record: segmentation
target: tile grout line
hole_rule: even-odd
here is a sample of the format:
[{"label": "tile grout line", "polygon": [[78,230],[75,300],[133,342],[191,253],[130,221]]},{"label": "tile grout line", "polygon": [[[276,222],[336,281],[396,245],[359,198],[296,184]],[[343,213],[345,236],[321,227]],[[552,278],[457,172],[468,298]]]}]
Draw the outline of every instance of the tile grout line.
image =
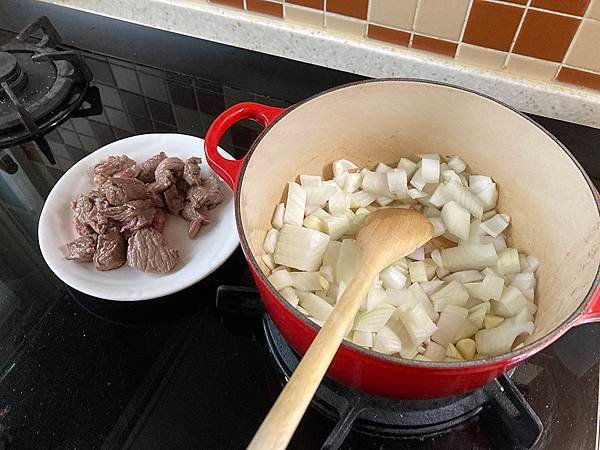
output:
[{"label": "tile grout line", "polygon": [[368,35],[370,20],[372,5],[374,0],[368,0],[367,9],[366,24],[364,38],[367,39],[368,37]]},{"label": "tile grout line", "polygon": [[528,0],[523,10],[522,16],[515,32],[515,34],[501,68],[502,70],[506,69],[511,56],[522,28],[524,22],[528,12],[530,4],[531,4],[532,0]]},{"label": "tile grout line", "polygon": [[457,44],[457,50],[454,58],[456,59],[457,54],[459,53],[464,36],[471,11],[474,1],[475,0],[469,0],[467,7],[465,18],[463,24],[459,37]]},{"label": "tile grout line", "polygon": [[583,23],[584,23],[584,19],[582,19],[574,35],[564,56],[561,61],[557,70],[554,76],[554,79],[558,79],[557,78],[560,72],[571,53],[575,43],[581,31]]},{"label": "tile grout line", "polygon": [[481,0],[487,3],[491,3],[500,4],[506,6],[510,6],[525,9],[529,9],[540,12],[544,12],[550,14],[558,15],[573,18],[580,19],[584,16],[579,16],[575,14],[565,13],[559,11],[555,11],[534,6],[530,6],[530,1],[526,5],[514,4],[512,3],[507,5],[506,1],[498,0]]},{"label": "tile grout line", "polygon": [[600,76],[600,72],[596,72],[591,70],[577,67],[569,65],[570,64],[561,64],[561,67],[565,67],[566,68],[575,70],[587,73],[594,75]]},{"label": "tile grout line", "polygon": [[323,3],[323,28],[326,28],[327,22],[327,0],[324,0]]},{"label": "tile grout line", "polygon": [[420,8],[421,0],[417,0],[413,19],[411,27],[409,40],[408,47],[412,48],[415,32],[415,27],[418,13]]}]

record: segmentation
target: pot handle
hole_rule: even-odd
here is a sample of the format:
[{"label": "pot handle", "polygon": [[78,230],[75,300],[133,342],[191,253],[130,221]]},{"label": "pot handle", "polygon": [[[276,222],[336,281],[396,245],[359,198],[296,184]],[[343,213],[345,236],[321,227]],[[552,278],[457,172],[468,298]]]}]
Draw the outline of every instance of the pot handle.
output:
[{"label": "pot handle", "polygon": [[600,322],[600,286],[597,286],[595,291],[592,295],[591,301],[581,316],[577,324],[580,324],[594,322]]},{"label": "pot handle", "polygon": [[250,119],[265,127],[269,126],[275,119],[281,115],[285,108],[274,107],[252,102],[243,102],[230,107],[216,118],[209,128],[205,138],[204,145],[206,159],[210,167],[235,191],[240,171],[245,157],[239,160],[224,158],[218,151],[217,147],[224,133],[233,125],[237,122],[244,119]]}]

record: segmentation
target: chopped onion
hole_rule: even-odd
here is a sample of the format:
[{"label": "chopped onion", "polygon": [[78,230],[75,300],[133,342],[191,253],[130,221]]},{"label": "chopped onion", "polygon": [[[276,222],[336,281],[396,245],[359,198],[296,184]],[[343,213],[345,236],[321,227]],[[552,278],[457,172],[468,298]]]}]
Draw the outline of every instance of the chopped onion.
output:
[{"label": "chopped onion", "polygon": [[279,203],[275,209],[275,211],[272,220],[272,226],[276,229],[280,229],[284,224],[285,204],[283,203]]},{"label": "chopped onion", "polygon": [[431,204],[437,207],[437,208],[441,207],[451,200],[452,200],[446,192],[446,184],[439,184],[433,192],[429,200]]},{"label": "chopped onion", "polygon": [[381,287],[381,282],[377,282],[369,289],[367,297],[366,309],[370,310],[374,308],[381,303],[385,303],[387,299],[387,295],[386,290]]},{"label": "chopped onion", "polygon": [[394,200],[393,198],[382,196],[376,198],[376,202],[380,207],[386,206],[393,202]]},{"label": "chopped onion", "polygon": [[339,282],[343,281],[347,286],[358,270],[362,262],[362,254],[355,240],[351,239],[344,239],[339,250],[336,269],[336,280]]},{"label": "chopped onion", "polygon": [[425,308],[420,302],[416,302],[412,306],[404,305],[397,306],[396,314],[397,318],[401,321],[410,337],[417,346],[429,338],[437,329],[436,325],[429,316]]},{"label": "chopped onion", "polygon": [[497,188],[495,183],[493,183],[488,185],[480,192],[476,194],[482,205],[483,205],[484,211],[487,211],[495,208],[497,201],[498,197],[498,193]]},{"label": "chopped onion", "polygon": [[407,177],[411,177],[413,175],[417,168],[417,163],[416,163],[411,160],[407,158],[401,158],[397,166],[398,169],[402,169],[406,172],[407,176]]},{"label": "chopped onion", "polygon": [[504,291],[499,300],[494,302],[494,312],[495,314],[505,318],[514,316],[517,312],[527,305],[527,300],[522,294],[520,290],[512,286],[508,286]]},{"label": "chopped onion", "polygon": [[279,290],[279,291],[286,300],[293,306],[297,306],[299,302],[299,298],[294,288],[290,287],[285,287]]},{"label": "chopped onion", "polygon": [[425,267],[425,263],[422,261],[415,261],[408,264],[410,277],[412,283],[419,282],[428,281],[428,278]]},{"label": "chopped onion", "polygon": [[383,328],[391,317],[395,310],[395,306],[385,303],[381,303],[374,308],[365,312],[361,313],[358,317],[354,326],[354,330],[368,331],[371,332],[377,332]]},{"label": "chopped onion", "polygon": [[421,212],[425,217],[430,218],[436,217],[440,217],[441,213],[442,212],[438,209],[431,206],[426,206]]},{"label": "chopped onion", "polygon": [[351,208],[355,208],[366,207],[368,206],[376,200],[377,196],[371,193],[362,190],[352,193],[351,202]]},{"label": "chopped onion", "polygon": [[457,156],[452,156],[449,160],[447,164],[455,173],[459,174],[462,172],[466,169],[466,164],[461,158]]},{"label": "chopped onion", "polygon": [[469,294],[470,299],[469,300],[469,304],[475,305],[481,303],[481,301],[479,298],[479,291],[481,288],[482,283],[480,282],[471,282],[467,283],[464,283],[463,286],[467,291]]},{"label": "chopped onion", "polygon": [[480,270],[488,267],[492,267],[496,266],[498,257],[495,249],[492,244],[484,244],[482,245],[465,245],[441,250],[442,259],[444,263],[444,267],[451,271],[458,271],[472,269],[476,269]]},{"label": "chopped onion", "polygon": [[448,304],[440,314],[437,324],[438,328],[435,333],[431,336],[432,340],[445,347],[450,343],[453,342],[470,312],[465,308],[451,304]]},{"label": "chopped onion", "polygon": [[484,325],[485,329],[489,329],[497,327],[499,325],[504,321],[504,317],[498,317],[500,316],[490,315],[489,314],[485,316],[484,321]]},{"label": "chopped onion", "polygon": [[445,183],[454,182],[461,184],[462,182],[460,177],[457,173],[452,170],[443,170],[441,174],[442,178]]},{"label": "chopped onion", "polygon": [[435,279],[432,280],[419,283],[424,292],[428,295],[430,295],[438,291],[443,286],[444,282],[443,280]]},{"label": "chopped onion", "polygon": [[413,252],[405,257],[413,260],[422,261],[425,259],[425,249],[423,246],[418,248]]},{"label": "chopped onion", "polygon": [[322,265],[319,270],[319,272],[323,278],[329,282],[329,283],[333,283],[334,281],[334,271],[332,266],[324,265]]},{"label": "chopped onion", "polygon": [[410,184],[411,185],[417,189],[418,191],[422,191],[426,184],[422,176],[422,172],[421,168],[418,168],[414,174],[411,179]]},{"label": "chopped onion", "polygon": [[479,329],[475,324],[468,320],[466,320],[462,325],[461,329],[456,333],[454,340],[454,344],[460,340],[473,337],[474,335]]},{"label": "chopped onion", "polygon": [[451,181],[445,185],[445,193],[448,197],[456,202],[469,211],[476,219],[481,220],[484,209],[483,205],[479,198],[470,191],[469,189],[462,185]]},{"label": "chopped onion", "polygon": [[412,307],[418,300],[408,289],[404,288],[402,289],[387,289],[386,292],[387,298],[386,302],[394,306],[404,305],[407,307]]},{"label": "chopped onion", "polygon": [[519,273],[515,275],[511,282],[511,286],[517,287],[521,292],[528,289],[534,289],[536,285],[535,275],[531,272],[525,272],[523,273]]},{"label": "chopped onion", "polygon": [[433,232],[432,237],[437,237],[443,235],[446,231],[446,227],[441,217],[430,217],[429,220],[433,226]]},{"label": "chopped onion", "polygon": [[520,263],[519,259],[518,250],[514,248],[508,248],[498,254],[497,267],[498,272],[503,275],[517,273],[521,271]]},{"label": "chopped onion", "polygon": [[280,290],[287,287],[291,287],[293,284],[293,280],[290,274],[287,270],[278,270],[280,271],[275,271],[271,273],[268,278],[269,282],[272,284],[275,289]]},{"label": "chopped onion", "polygon": [[494,210],[489,210],[485,212],[484,212],[482,216],[482,221],[486,221],[493,217],[493,216],[497,214],[498,213]]},{"label": "chopped onion", "polygon": [[481,224],[481,228],[489,235],[495,237],[501,233],[508,227],[509,223],[501,214],[497,214],[492,217]]},{"label": "chopped onion", "polygon": [[518,324],[522,323],[531,322],[533,321],[533,317],[532,313],[528,310],[527,306],[523,308],[516,314],[511,318],[507,320],[509,320],[514,324]]},{"label": "chopped onion", "polygon": [[320,297],[312,293],[308,292],[297,292],[299,299],[299,303],[309,314],[309,315],[318,320],[325,321],[333,309],[333,306],[324,300]]},{"label": "chopped onion", "polygon": [[490,185],[493,184],[492,178],[488,176],[478,175],[469,175],[469,188],[475,195],[481,192]]},{"label": "chopped onion", "polygon": [[460,353],[464,359],[469,360],[473,359],[476,352],[476,344],[474,340],[469,338],[459,340],[456,344],[456,348]]},{"label": "chopped onion", "polygon": [[518,324],[513,324],[506,322],[494,328],[490,329],[481,330],[476,333],[475,337],[478,353],[485,356],[496,356],[511,351],[513,343],[517,336],[526,333],[530,336],[534,330],[534,324],[530,322]]},{"label": "chopped onion", "polygon": [[345,178],[349,171],[355,172],[358,168],[355,164],[350,161],[343,159],[337,160],[332,163],[332,169],[335,180],[339,180],[339,182],[343,185]]},{"label": "chopped onion", "polygon": [[350,209],[352,195],[349,193],[339,191],[329,198],[328,203],[328,209],[330,214],[342,214],[346,211]]},{"label": "chopped onion", "polygon": [[441,267],[438,267],[436,270],[436,276],[441,279],[445,279],[446,276],[450,274],[450,271],[445,268]]},{"label": "chopped onion", "polygon": [[383,286],[387,289],[401,289],[405,287],[407,283],[407,278],[404,272],[396,265],[392,264],[382,271],[379,276],[383,283]]},{"label": "chopped onion", "polygon": [[288,182],[288,192],[286,206],[284,216],[284,223],[292,225],[301,226],[303,222],[306,203],[306,192],[301,186],[293,182]]},{"label": "chopped onion", "polygon": [[444,205],[441,212],[441,216],[446,227],[449,232],[461,239],[467,240],[469,238],[470,224],[470,218],[469,211],[454,201],[450,201]]},{"label": "chopped onion", "polygon": [[440,362],[438,361],[443,361],[446,353],[446,347],[442,346],[437,343],[432,341],[427,346],[424,355],[428,360],[433,361]]},{"label": "chopped onion", "polygon": [[523,267],[523,272],[535,272],[538,270],[539,266],[539,260],[536,258],[532,256],[527,256],[527,266]]},{"label": "chopped onion", "polygon": [[375,172],[381,173],[385,173],[392,170],[392,168],[382,162],[379,162],[376,167],[375,170]]},{"label": "chopped onion", "polygon": [[329,282],[322,276],[320,272],[290,272],[289,275],[293,282],[292,286],[296,289],[300,291],[310,291],[327,290],[329,286]]},{"label": "chopped onion", "polygon": [[440,174],[440,167],[439,154],[437,159],[433,158],[423,158],[421,161],[421,179],[427,183],[438,183]]},{"label": "chopped onion", "polygon": [[391,354],[400,353],[402,350],[402,342],[399,336],[388,326],[385,326],[375,334],[374,341],[373,349],[381,352],[385,354]]},{"label": "chopped onion", "polygon": [[263,250],[264,250],[266,254],[273,254],[275,251],[277,241],[278,237],[278,230],[273,228],[266,233],[265,239],[263,243]]},{"label": "chopped onion", "polygon": [[480,281],[484,278],[478,270],[467,270],[453,273],[447,276],[445,281],[450,281],[455,280],[461,283],[469,283],[477,281]]},{"label": "chopped onion", "polygon": [[275,262],[272,254],[265,254],[261,256],[261,258],[262,260],[269,269],[272,270],[275,268]]},{"label": "chopped onion", "polygon": [[464,360],[464,359],[461,353],[460,353],[455,345],[451,343],[449,343],[446,349],[446,357],[448,358],[452,358],[452,360]]},{"label": "chopped onion", "polygon": [[410,293],[424,308],[431,320],[436,321],[439,319],[439,314],[434,309],[430,299],[422,287],[419,283],[414,283],[407,289]]},{"label": "chopped onion", "polygon": [[349,193],[353,193],[357,191],[361,187],[363,175],[359,173],[349,173],[346,174],[343,186],[343,191]]},{"label": "chopped onion", "polygon": [[316,206],[320,207],[324,205],[338,190],[338,186],[327,185],[325,181],[320,187],[307,186],[302,188],[306,195],[306,207],[311,206]]},{"label": "chopped onion", "polygon": [[390,193],[395,194],[403,194],[407,192],[407,172],[403,169],[395,169],[387,172],[386,174],[388,189]]},{"label": "chopped onion", "polygon": [[315,187],[320,187],[322,184],[322,178],[321,176],[309,175],[300,175],[300,184],[304,187],[308,186]]},{"label": "chopped onion", "polygon": [[321,264],[328,243],[330,239],[328,235],[317,231],[297,226],[285,224],[280,230],[274,257],[276,263],[300,270],[311,271],[318,270]]},{"label": "chopped onion", "polygon": [[303,225],[304,227],[308,228],[322,232],[326,232],[326,228],[324,222],[313,214],[311,214],[304,218]]},{"label": "chopped onion", "polygon": [[472,307],[469,311],[468,320],[472,323],[479,329],[483,327],[483,323],[486,315],[490,309],[490,302],[483,302],[476,306]]},{"label": "chopped onion", "polygon": [[353,334],[352,342],[357,345],[368,348],[373,347],[373,333],[364,331],[356,330]]},{"label": "chopped onion", "polygon": [[388,186],[386,173],[380,172],[374,172],[368,171],[364,173],[362,181],[362,188],[363,190],[376,196],[377,197],[381,196],[392,197]]},{"label": "chopped onion", "polygon": [[481,285],[477,292],[476,297],[482,300],[486,301],[491,299],[496,300],[500,300],[504,289],[504,279],[500,277],[490,273],[488,273],[483,280]]},{"label": "chopped onion", "polygon": [[444,268],[443,260],[439,249],[434,249],[431,253],[430,257],[439,268]]},{"label": "chopped onion", "polygon": [[335,214],[322,219],[324,227],[324,231],[330,236],[332,240],[336,240],[343,235],[346,234],[350,227],[350,219],[346,215],[342,214]]},{"label": "chopped onion", "polygon": [[465,304],[468,301],[469,295],[461,283],[452,280],[451,282],[430,296],[431,300],[433,304],[435,311],[439,312],[443,311],[446,305],[456,305],[460,306]]},{"label": "chopped onion", "polygon": [[[333,268],[337,268],[337,262],[339,253],[342,243],[338,241],[329,241],[323,256],[323,266],[330,266]],[[335,269],[334,272],[335,275]]]}]

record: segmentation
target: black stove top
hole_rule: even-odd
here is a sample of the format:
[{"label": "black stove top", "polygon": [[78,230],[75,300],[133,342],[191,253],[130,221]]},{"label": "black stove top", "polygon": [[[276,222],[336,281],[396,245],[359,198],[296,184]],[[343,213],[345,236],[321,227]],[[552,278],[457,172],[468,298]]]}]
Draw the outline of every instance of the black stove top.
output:
[{"label": "black stove top", "polygon": [[[324,89],[362,77],[214,44],[32,1],[0,0],[0,45],[14,38],[17,30],[45,14],[62,34],[65,50],[79,49],[93,76],[92,87],[99,89],[102,113],[70,118],[43,136],[57,161],[51,165],[33,141],[9,146],[0,150],[0,312],[0,446],[11,448],[244,448],[279,392],[284,376],[268,350],[274,331],[265,325],[261,313],[245,316],[214,306],[219,285],[253,286],[240,249],[218,271],[197,285],[170,297],[135,304],[101,301],[68,289],[46,266],[37,247],[37,221],[45,198],[60,176],[80,159],[101,146],[124,137],[147,132],[178,132],[203,137],[215,116],[234,103],[251,100],[278,106],[289,105]],[[553,449],[592,449],[597,447],[600,355],[600,326],[589,324],[574,329],[549,348],[520,365],[509,380],[500,380],[498,390],[516,388],[541,421],[543,429],[537,447]],[[450,428],[424,434],[395,436],[353,428],[341,445],[348,449],[410,448],[414,449],[511,448],[518,444],[503,418],[490,407],[490,394],[481,410]],[[565,143],[597,182],[600,176],[600,130],[533,117]],[[329,408],[332,402],[310,408],[289,448],[320,448],[340,426],[338,410]],[[250,122],[242,122],[225,135],[220,144],[233,155],[241,156],[260,130]],[[236,300],[244,303],[246,290]]]}]

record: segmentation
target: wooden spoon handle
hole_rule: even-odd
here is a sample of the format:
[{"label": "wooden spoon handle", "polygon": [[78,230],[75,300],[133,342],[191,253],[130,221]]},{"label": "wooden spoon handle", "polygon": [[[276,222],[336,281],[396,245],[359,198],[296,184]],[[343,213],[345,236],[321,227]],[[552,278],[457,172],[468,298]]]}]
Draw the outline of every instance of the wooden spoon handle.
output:
[{"label": "wooden spoon handle", "polygon": [[268,450],[285,449],[296,429],[343,339],[346,335],[360,306],[362,300],[367,294],[377,272],[364,266],[352,280],[309,348],[248,446],[248,450]]}]

